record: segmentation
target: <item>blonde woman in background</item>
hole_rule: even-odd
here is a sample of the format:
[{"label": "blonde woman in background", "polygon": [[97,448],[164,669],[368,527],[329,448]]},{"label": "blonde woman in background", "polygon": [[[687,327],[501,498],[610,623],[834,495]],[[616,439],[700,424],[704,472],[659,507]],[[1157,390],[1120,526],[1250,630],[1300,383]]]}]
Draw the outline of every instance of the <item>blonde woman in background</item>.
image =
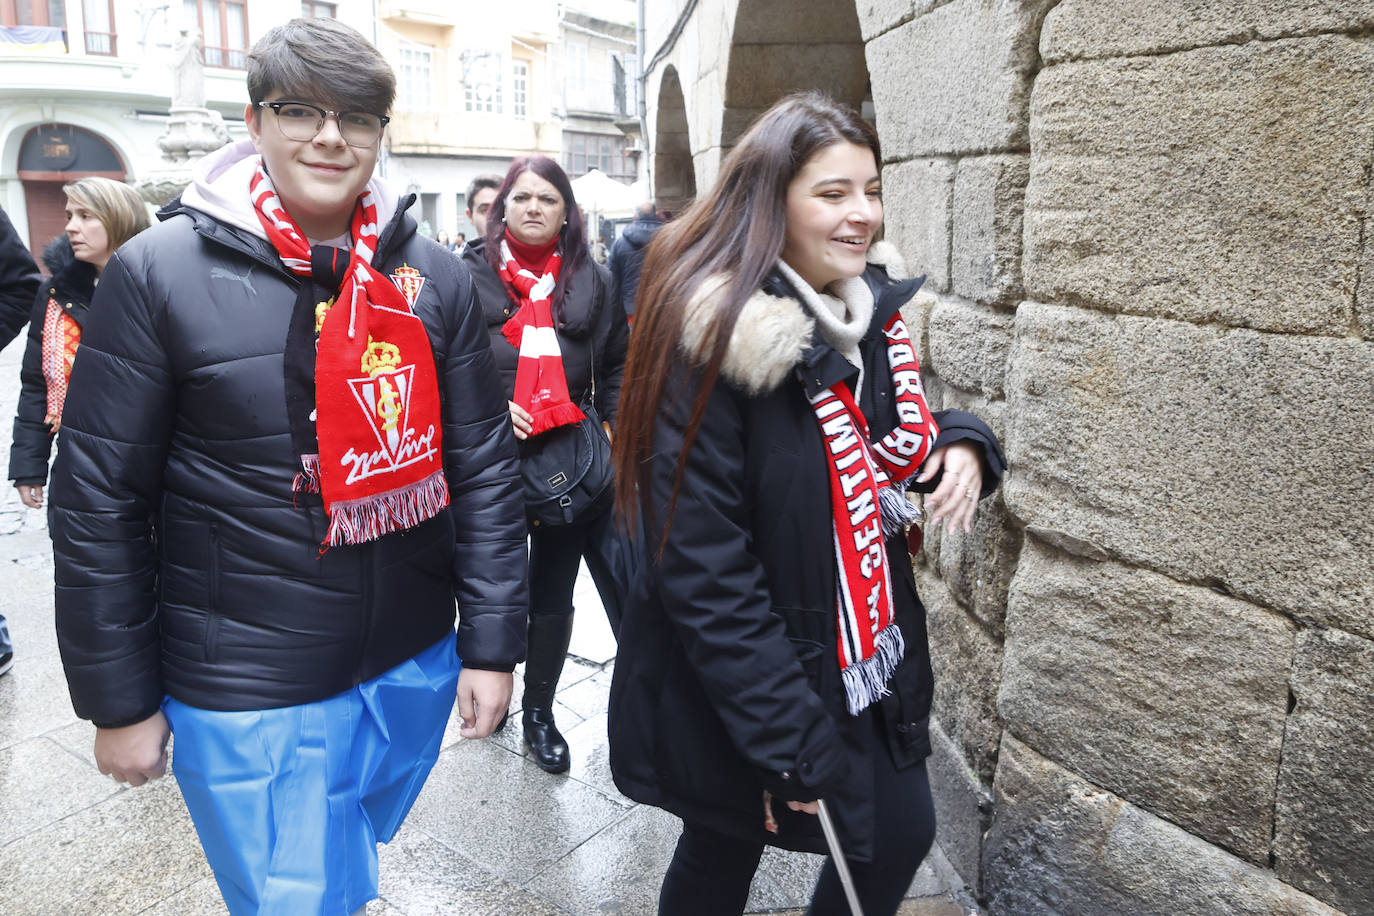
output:
[{"label": "blonde woman in background", "polygon": [[32,313],[27,344],[21,370],[21,390],[13,432],[9,474],[25,507],[41,509],[53,440],[60,426],[67,385],[96,284],[104,267],[119,246],[150,225],[146,207],[136,192],[125,183],[102,177],[86,177],[63,186],[67,198],[65,236],[51,244],[43,257],[52,277],[40,287]]}]

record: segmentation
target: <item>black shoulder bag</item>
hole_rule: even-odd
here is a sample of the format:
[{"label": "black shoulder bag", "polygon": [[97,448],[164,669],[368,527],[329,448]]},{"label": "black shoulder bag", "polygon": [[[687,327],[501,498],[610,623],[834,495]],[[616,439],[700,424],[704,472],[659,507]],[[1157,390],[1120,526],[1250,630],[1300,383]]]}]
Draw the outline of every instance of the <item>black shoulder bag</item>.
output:
[{"label": "black shoulder bag", "polygon": [[519,442],[527,518],[544,525],[559,526],[571,524],[609,496],[613,480],[610,443],[595,405],[596,353],[592,347],[592,379],[590,395],[580,406],[585,417],[578,423],[560,426]]}]

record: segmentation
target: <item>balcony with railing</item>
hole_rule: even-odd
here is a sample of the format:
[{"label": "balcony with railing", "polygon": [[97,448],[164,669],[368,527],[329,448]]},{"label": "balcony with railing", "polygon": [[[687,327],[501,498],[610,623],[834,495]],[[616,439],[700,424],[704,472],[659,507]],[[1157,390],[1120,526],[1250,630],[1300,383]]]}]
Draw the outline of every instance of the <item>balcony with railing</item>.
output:
[{"label": "balcony with railing", "polygon": [[85,50],[87,54],[109,56],[117,56],[116,34],[112,32],[102,32],[87,30],[85,34]]}]

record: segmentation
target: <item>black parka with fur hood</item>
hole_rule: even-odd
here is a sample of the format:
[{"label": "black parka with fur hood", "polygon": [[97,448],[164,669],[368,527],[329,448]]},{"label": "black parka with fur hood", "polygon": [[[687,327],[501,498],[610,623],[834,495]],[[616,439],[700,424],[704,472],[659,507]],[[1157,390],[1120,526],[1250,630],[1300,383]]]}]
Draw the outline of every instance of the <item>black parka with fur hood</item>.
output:
[{"label": "black parka with fur hood", "polygon": [[284,392],[283,352],[298,283],[254,224],[243,163],[252,148],[240,143],[205,158],[193,188],[159,215],[165,220],[122,246],[104,269],[71,378],[51,490],[59,642],[76,712],[106,728],[131,724],[156,712],[165,693],[195,707],[219,710],[272,708],[317,701],[375,677],[452,633],[457,605],[457,651],[465,666],[509,671],[523,657],[526,625],[525,522],[514,437],[471,278],[452,254],[418,235],[407,206],[382,192],[380,213],[395,213],[381,231],[374,266],[386,276],[407,265],[425,277],[413,309],[427,329],[441,389],[443,447],[452,508],[427,522],[364,544],[320,550],[327,522],[318,496],[292,494],[299,456],[293,453]]},{"label": "black parka with fur hood", "polygon": [[[692,447],[662,556],[640,578],[623,615],[609,710],[611,765],[617,787],[629,797],[730,835],[814,853],[827,850],[816,818],[773,805],[780,832],[763,831],[762,791],[787,800],[830,799],[848,855],[865,862],[872,857],[874,796],[863,754],[874,745],[859,734],[874,718],[849,716],[837,661],[836,582],[828,467],[824,442],[807,396],[842,379],[853,385],[858,370],[824,340],[791,288],[775,273],[743,308]],[[928,722],[933,686],[923,606],[917,597],[906,543],[900,536],[887,538],[896,622],[905,637],[906,655],[889,682],[890,694],[871,707],[886,734],[886,748],[899,768],[916,765],[930,753]],[[712,306],[708,294],[688,305],[680,347],[679,384],[671,388],[656,425],[649,518],[661,519],[670,499],[693,397],[692,366],[703,364]],[[856,398],[877,440],[897,426],[895,392],[889,372],[882,327],[915,293],[920,281],[893,281],[882,267],[871,266],[864,276],[875,298],[874,318],[859,346],[866,368]],[[983,452],[983,496],[997,487],[1005,463],[995,434],[969,413],[941,411],[936,448],[966,439]],[[659,545],[652,521],[649,546]],[[938,486],[939,476],[919,488]]]}]

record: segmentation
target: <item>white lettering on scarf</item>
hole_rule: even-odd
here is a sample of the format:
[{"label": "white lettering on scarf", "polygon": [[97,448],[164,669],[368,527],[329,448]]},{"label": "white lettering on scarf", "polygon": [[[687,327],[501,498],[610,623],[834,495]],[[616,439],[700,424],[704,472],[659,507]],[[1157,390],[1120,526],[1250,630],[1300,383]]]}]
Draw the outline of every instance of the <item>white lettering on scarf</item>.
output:
[{"label": "white lettering on scarf", "polygon": [[394,461],[385,447],[374,451],[359,453],[351,446],[340,460],[340,464],[348,468],[347,484],[378,474],[391,472],[432,457],[437,451],[432,444],[437,429],[432,423],[424,434],[417,434],[414,428],[406,428]]}]

